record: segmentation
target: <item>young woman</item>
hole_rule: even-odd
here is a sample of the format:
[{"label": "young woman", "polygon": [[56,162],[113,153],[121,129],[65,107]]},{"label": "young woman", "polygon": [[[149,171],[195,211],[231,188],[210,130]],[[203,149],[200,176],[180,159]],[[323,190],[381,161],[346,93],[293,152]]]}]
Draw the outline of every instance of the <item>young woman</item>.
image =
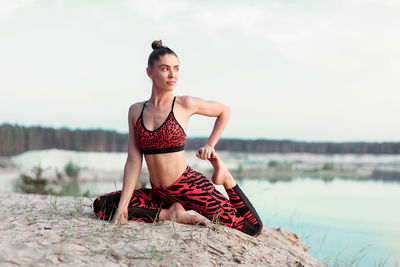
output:
[{"label": "young woman", "polygon": [[[130,107],[128,116],[129,134],[128,155],[124,171],[124,178],[122,191],[113,192],[99,197],[94,201],[94,211],[97,216],[104,219],[113,219],[114,223],[126,224],[128,219],[149,222],[173,219],[177,222],[189,224],[196,223],[207,225],[208,221],[204,220],[201,216],[188,214],[186,210],[194,210],[210,220],[217,221],[250,235],[257,236],[262,228],[262,223],[254,208],[239,187],[216,153],[214,149],[230,117],[230,109],[224,105],[213,101],[207,101],[189,96],[173,96],[173,92],[179,77],[179,63],[177,55],[170,49],[162,45],[161,41],[152,42],[153,52],[149,55],[147,73],[153,82],[151,98],[144,102],[138,102]],[[193,114],[198,114],[216,118],[215,124],[207,143],[197,151],[196,156],[203,160],[209,160],[215,169],[212,181],[225,187],[229,200],[219,193],[208,179],[202,174],[191,169],[186,162],[184,155],[184,148],[189,120]],[[143,155],[146,161],[150,176],[151,189],[135,189],[136,184],[142,167]]]}]

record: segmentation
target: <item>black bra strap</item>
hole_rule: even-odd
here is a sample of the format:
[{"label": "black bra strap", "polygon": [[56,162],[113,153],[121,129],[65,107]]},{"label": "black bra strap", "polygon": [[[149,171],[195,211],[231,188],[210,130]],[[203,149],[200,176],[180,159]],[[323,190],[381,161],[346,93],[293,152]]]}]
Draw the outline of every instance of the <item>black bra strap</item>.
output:
[{"label": "black bra strap", "polygon": [[141,118],[146,104],[148,101],[144,101],[146,102],[143,104],[142,110],[140,116]]},{"label": "black bra strap", "polygon": [[172,107],[171,106],[171,111],[173,111],[174,106],[176,97],[176,95],[173,100]]}]

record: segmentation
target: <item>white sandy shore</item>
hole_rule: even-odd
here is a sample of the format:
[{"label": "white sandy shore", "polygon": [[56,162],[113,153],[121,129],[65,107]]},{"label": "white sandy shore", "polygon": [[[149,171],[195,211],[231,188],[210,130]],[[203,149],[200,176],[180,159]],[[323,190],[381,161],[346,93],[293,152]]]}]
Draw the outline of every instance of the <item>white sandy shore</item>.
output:
[{"label": "white sandy shore", "polygon": [[[13,157],[10,159],[20,171],[28,172],[35,166],[39,164],[44,168],[50,168],[49,172],[54,174],[56,170],[61,171],[70,160],[82,168],[80,175],[80,179],[87,180],[103,180],[121,178],[123,174],[123,170],[127,155],[126,153],[90,152],[82,152],[53,149],[47,150],[29,151]],[[361,155],[349,154],[337,154],[331,155],[298,153],[276,154],[244,153],[220,151],[218,152],[229,169],[236,169],[240,166],[244,168],[255,168],[266,167],[269,161],[288,162],[292,162],[292,168],[302,169],[316,167],[325,163],[340,164],[345,168],[351,166],[358,169],[363,168],[368,170],[377,169],[400,171],[400,155],[377,155],[365,154]],[[200,160],[195,157],[195,151],[186,151],[185,156],[188,163],[193,168],[202,172],[212,169],[209,162]],[[146,175],[148,173],[145,161],[143,161],[142,173]]]},{"label": "white sandy shore", "polygon": [[[93,169],[105,171],[120,171],[124,166],[127,157],[127,153],[105,152],[83,152],[53,149],[46,150],[34,150],[12,157],[12,161],[16,163],[22,169],[29,169],[40,164],[44,167],[50,167],[62,170],[67,163],[71,161],[87,169]],[[298,153],[288,153],[284,154],[280,153],[247,153],[219,151],[219,154],[229,168],[236,168],[239,163],[246,163],[250,164],[263,163],[267,163],[271,160],[293,162],[300,161],[304,163],[324,163],[328,162],[336,164],[393,164],[400,165],[400,155],[382,155],[364,154],[360,155],[354,154],[334,154],[330,155],[322,154]],[[202,169],[206,169],[211,167],[207,161],[201,161],[195,157],[195,151],[186,151],[185,156],[189,165]],[[145,160],[142,165],[146,168]]]},{"label": "white sandy shore", "polygon": [[155,224],[136,222],[131,222],[126,226],[119,227],[97,219],[92,212],[92,204],[89,199],[66,197],[59,197],[10,193],[1,193],[0,198],[0,260],[1,266],[51,266],[55,265],[70,266],[146,266],[150,265],[159,266],[235,266],[239,264],[265,266],[327,266],[305,253],[306,246],[295,235],[286,231],[265,226],[261,235],[257,238],[250,237],[238,231],[222,226],[218,226],[214,228],[177,224],[172,222],[163,222]]}]

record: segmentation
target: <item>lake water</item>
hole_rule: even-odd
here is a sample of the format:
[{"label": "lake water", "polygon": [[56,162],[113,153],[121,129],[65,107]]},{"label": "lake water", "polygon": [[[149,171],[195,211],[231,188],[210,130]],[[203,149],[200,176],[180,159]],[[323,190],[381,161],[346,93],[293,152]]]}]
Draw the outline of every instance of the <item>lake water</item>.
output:
[{"label": "lake water", "polygon": [[264,180],[243,180],[239,183],[258,211],[264,223],[276,227],[281,227],[298,234],[301,240],[309,246],[309,253],[333,267],[337,262],[339,266],[376,266],[386,262],[385,266],[396,266],[400,264],[400,183],[393,182],[348,180],[336,179],[330,182],[324,182],[323,180],[302,178],[286,182],[271,183]]},{"label": "lake water", "polygon": [[[264,224],[285,229],[298,234],[301,240],[307,244],[310,254],[332,266],[383,266],[396,266],[400,265],[400,183],[368,180],[361,181],[337,179],[327,182],[321,179],[299,178],[285,182],[272,182],[262,179],[245,179],[238,181],[241,187],[256,208]],[[83,186],[83,189],[89,188],[91,193],[103,193],[122,187],[121,182],[115,183],[105,183]],[[225,193],[222,187],[217,188]]]}]

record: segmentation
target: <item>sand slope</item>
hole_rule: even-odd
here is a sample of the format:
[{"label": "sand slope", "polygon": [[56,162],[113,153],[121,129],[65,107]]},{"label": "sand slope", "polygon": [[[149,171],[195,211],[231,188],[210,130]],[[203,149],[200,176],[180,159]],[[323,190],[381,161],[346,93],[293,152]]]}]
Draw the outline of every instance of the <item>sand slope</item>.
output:
[{"label": "sand slope", "polygon": [[265,227],[262,234],[256,239],[237,231],[221,225],[213,228],[179,224],[171,222],[162,222],[155,224],[150,224],[138,222],[131,222],[126,226],[115,226],[109,223],[96,219],[92,211],[92,205],[90,199],[33,195],[27,195],[15,193],[1,193],[0,198],[0,266],[51,266],[56,264],[63,266],[146,266],[150,265],[159,266],[233,266],[241,265],[284,266],[326,266],[303,251],[307,248],[294,234],[278,229]]}]

